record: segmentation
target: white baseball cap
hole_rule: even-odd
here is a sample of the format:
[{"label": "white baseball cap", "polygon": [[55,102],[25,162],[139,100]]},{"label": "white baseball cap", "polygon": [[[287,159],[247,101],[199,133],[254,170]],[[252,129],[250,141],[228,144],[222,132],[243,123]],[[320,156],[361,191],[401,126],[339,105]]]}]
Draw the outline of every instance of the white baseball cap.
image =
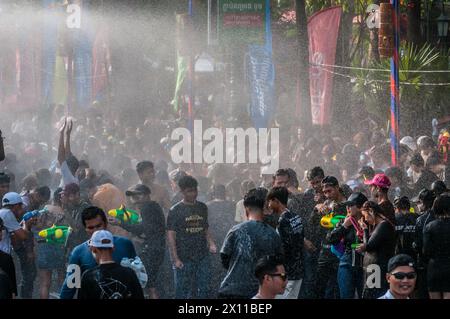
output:
[{"label": "white baseball cap", "polygon": [[413,151],[415,151],[417,149],[417,145],[413,138],[410,136],[405,136],[400,140],[400,144],[406,145],[409,148]]},{"label": "white baseball cap", "polygon": [[22,198],[18,193],[14,192],[9,192],[4,195],[2,201],[2,206],[13,205],[19,204],[23,204],[23,202]]},{"label": "white baseball cap", "polygon": [[101,230],[94,232],[91,238],[88,243],[89,246],[99,248],[113,248],[114,246],[112,233],[106,230]]}]

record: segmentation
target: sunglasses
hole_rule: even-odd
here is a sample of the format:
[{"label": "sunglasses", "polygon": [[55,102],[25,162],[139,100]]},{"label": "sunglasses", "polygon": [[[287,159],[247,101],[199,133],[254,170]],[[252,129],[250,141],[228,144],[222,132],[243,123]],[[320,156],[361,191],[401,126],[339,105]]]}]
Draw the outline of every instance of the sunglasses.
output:
[{"label": "sunglasses", "polygon": [[417,274],[414,272],[405,273],[403,272],[398,272],[394,273],[390,273],[398,280],[403,280],[406,276],[406,278],[411,280],[416,278]]},{"label": "sunglasses", "polygon": [[284,281],[288,280],[287,279],[287,274],[285,273],[277,273],[273,274],[268,274],[269,276],[274,277],[279,277]]}]

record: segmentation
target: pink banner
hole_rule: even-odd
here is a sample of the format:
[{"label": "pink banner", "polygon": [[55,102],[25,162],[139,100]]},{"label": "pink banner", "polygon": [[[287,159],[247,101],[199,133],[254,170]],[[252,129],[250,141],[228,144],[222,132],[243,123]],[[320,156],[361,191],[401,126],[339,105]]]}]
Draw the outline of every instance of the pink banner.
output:
[{"label": "pink banner", "polygon": [[324,125],[329,124],[332,116],[331,103],[333,84],[333,74],[329,72],[334,70],[331,68],[326,68],[319,66],[314,66],[319,64],[334,65],[335,62],[336,48],[342,10],[342,7],[333,7],[321,11],[311,16],[308,22],[310,66],[310,85],[311,103],[312,123],[318,125]]}]

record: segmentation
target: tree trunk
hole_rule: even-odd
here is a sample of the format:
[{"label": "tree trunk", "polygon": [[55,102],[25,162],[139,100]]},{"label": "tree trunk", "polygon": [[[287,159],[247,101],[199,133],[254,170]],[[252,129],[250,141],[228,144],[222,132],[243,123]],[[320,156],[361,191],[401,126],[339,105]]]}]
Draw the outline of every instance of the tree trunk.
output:
[{"label": "tree trunk", "polygon": [[295,0],[296,10],[297,36],[299,69],[298,72],[298,79],[300,98],[300,123],[301,127],[305,132],[309,132],[312,125],[311,106],[310,89],[309,66],[309,41],[307,25],[307,20],[305,4],[305,0]]},{"label": "tree trunk", "polygon": [[414,43],[416,45],[422,44],[423,40],[421,34],[420,24],[421,0],[410,0],[407,7],[408,24],[407,31],[407,38],[408,42]]}]

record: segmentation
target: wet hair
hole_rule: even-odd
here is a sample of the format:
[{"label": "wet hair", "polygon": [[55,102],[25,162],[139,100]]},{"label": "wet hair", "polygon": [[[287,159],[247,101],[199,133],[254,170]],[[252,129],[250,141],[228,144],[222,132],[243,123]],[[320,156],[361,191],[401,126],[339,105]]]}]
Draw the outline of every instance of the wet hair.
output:
[{"label": "wet hair", "polygon": [[433,204],[433,209],[435,216],[441,216],[450,215],[450,195],[444,194],[439,196],[435,199],[435,200]]},{"label": "wet hair", "polygon": [[178,180],[178,185],[181,191],[182,191],[189,188],[196,188],[198,187],[198,183],[196,179],[194,177],[187,175],[182,177],[181,177],[179,181]]},{"label": "wet hair", "polygon": [[274,175],[274,178],[278,176],[286,176],[290,177],[290,175],[288,169],[286,169],[280,168],[282,169],[278,169]]},{"label": "wet hair", "polygon": [[142,161],[138,163],[137,162],[136,169],[137,173],[140,174],[144,171],[149,168],[154,169],[154,164],[150,161]]},{"label": "wet hair", "polygon": [[343,184],[342,186],[341,184],[340,191],[345,198],[348,198],[353,192],[350,186],[346,184]]},{"label": "wet hair", "polygon": [[273,187],[269,192],[267,196],[267,201],[276,199],[282,204],[286,206],[288,201],[289,193],[286,187]]},{"label": "wet hair", "polygon": [[248,208],[252,210],[262,211],[264,208],[266,194],[262,194],[261,190],[260,188],[256,188],[248,191],[246,195],[244,197],[244,207]]},{"label": "wet hair", "polygon": [[95,219],[98,216],[100,216],[102,220],[105,224],[107,224],[107,220],[105,212],[100,208],[95,206],[91,206],[86,208],[82,211],[81,216],[82,223],[85,228],[86,224],[86,221],[89,220]]},{"label": "wet hair", "polygon": [[339,183],[336,177],[332,176],[326,176],[321,182],[322,186],[326,186],[339,187]]},{"label": "wet hair", "polygon": [[420,153],[414,153],[411,158],[410,161],[410,165],[414,165],[420,167],[424,167],[425,164],[423,159]]},{"label": "wet hair", "polygon": [[60,187],[58,187],[53,193],[53,200],[55,204],[60,206],[62,205],[61,200],[61,195],[63,191],[64,190]]},{"label": "wet hair", "polygon": [[296,172],[291,168],[287,168],[287,170],[289,174],[289,184],[296,188],[300,187],[299,186],[299,183]]},{"label": "wet hair", "polygon": [[405,196],[401,197],[397,197],[395,198],[393,203],[395,208],[399,209],[400,210],[409,210],[411,206],[410,204],[410,200]]},{"label": "wet hair", "polygon": [[309,182],[310,181],[317,177],[323,179],[325,176],[324,170],[320,167],[316,166],[318,167],[315,167],[310,170],[308,170],[307,174],[307,178]]},{"label": "wet hair", "polygon": [[386,218],[383,213],[384,213],[382,208],[376,203],[372,201],[368,201],[364,203],[361,210],[364,211],[373,211],[374,218],[376,216],[382,217],[380,218],[386,219]]},{"label": "wet hair", "polygon": [[51,192],[48,186],[41,186],[43,187],[38,187],[33,190],[33,192],[37,193],[42,201],[46,202],[50,199],[51,195]]},{"label": "wet hair", "polygon": [[266,275],[276,272],[276,270],[277,266],[284,265],[284,264],[283,260],[281,256],[271,256],[267,255],[269,256],[264,256],[259,259],[258,260],[255,267],[255,275],[258,280],[260,284],[262,284],[265,276]]}]

